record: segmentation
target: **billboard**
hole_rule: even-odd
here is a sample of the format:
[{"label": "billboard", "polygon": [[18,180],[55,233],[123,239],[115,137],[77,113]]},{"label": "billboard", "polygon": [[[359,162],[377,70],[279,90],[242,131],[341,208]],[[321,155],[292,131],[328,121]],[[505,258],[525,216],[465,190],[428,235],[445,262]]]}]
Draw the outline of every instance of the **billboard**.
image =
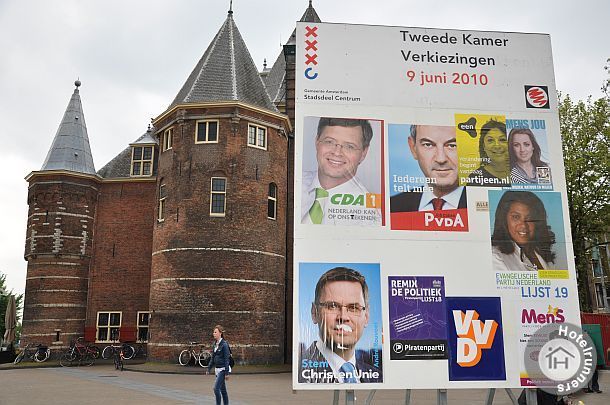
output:
[{"label": "billboard", "polygon": [[526,353],[526,342],[540,322],[580,322],[567,202],[550,40],[549,35],[303,22],[297,25],[295,144],[294,292],[293,388],[298,389],[356,389],[517,388],[533,384],[524,368],[537,354]]}]

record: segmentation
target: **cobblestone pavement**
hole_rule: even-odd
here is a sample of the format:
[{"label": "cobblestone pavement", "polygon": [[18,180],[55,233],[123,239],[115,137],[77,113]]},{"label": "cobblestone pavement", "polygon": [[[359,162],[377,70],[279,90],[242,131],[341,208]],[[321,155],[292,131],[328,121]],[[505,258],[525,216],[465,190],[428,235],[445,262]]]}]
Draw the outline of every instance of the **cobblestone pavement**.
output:
[{"label": "cobblestone pavement", "polygon": [[[212,389],[214,376],[146,373],[139,372],[115,371],[111,365],[97,365],[93,367],[0,370],[0,405],[69,404],[102,404],[106,405],[127,404],[214,404]],[[228,382],[228,390],[232,405],[256,404],[332,404],[333,391],[301,391],[293,394],[290,373],[278,374],[257,374],[233,375]],[[488,390],[475,390],[449,390],[448,395],[448,404],[484,404]],[[576,397],[586,405],[608,405],[610,401],[610,371],[603,371],[600,376],[600,384],[604,394],[580,394]],[[380,390],[375,393],[372,404],[403,404],[405,392],[397,390]],[[411,405],[436,405],[436,392],[432,390],[413,390],[411,396]],[[510,401],[504,390],[497,390],[493,405],[510,405]],[[356,391],[357,403],[364,404],[369,391]],[[341,393],[341,405],[345,401]],[[516,396],[519,391],[513,390]]]}]

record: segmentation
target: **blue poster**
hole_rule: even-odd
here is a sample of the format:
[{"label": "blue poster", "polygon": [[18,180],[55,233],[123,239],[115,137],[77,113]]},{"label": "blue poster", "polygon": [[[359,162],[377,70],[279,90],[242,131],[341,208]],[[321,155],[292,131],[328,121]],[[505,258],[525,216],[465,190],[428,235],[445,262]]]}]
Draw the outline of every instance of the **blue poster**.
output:
[{"label": "blue poster", "polygon": [[499,297],[448,297],[446,300],[447,310],[449,349],[449,381],[475,381],[506,380],[505,359],[504,352],[501,307],[501,301]]}]

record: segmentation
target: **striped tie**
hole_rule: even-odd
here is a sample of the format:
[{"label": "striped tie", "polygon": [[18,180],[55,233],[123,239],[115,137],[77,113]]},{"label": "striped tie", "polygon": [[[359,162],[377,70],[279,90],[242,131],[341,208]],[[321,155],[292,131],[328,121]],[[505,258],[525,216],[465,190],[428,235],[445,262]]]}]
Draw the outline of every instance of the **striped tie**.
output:
[{"label": "striped tie", "polygon": [[343,374],[343,382],[346,383],[357,383],[358,381],[356,377],[355,369],[354,365],[348,362],[346,362],[341,366],[340,370]]}]

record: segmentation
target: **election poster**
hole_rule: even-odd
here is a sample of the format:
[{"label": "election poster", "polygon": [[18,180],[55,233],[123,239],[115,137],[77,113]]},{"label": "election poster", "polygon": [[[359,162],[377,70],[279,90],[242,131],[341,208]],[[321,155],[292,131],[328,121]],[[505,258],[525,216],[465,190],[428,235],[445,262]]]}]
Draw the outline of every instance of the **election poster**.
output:
[{"label": "election poster", "polygon": [[527,345],[536,328],[556,321],[580,325],[577,285],[571,237],[550,38],[546,34],[307,22],[299,22],[296,29],[294,143],[293,345],[293,388],[297,390],[383,389],[520,388],[527,385],[527,359],[536,356]]},{"label": "election poster", "polygon": [[508,139],[511,175],[511,189],[517,189],[540,190],[553,190],[550,160],[546,130],[546,122],[542,119],[531,119],[507,118],[506,123],[508,134]]},{"label": "election poster", "polygon": [[510,168],[509,151],[505,120],[505,116],[493,116],[477,114],[455,114],[456,121],[460,179],[459,184],[463,186],[510,187]]},{"label": "election poster", "polygon": [[384,222],[383,206],[384,202],[382,169],[383,165],[383,121],[358,118],[326,117],[304,117],[304,151],[303,155],[301,224],[356,226],[382,226]]},{"label": "election poster", "polygon": [[456,129],[452,126],[388,124],[390,218],[391,229],[398,230],[445,231],[454,232],[468,232],[467,194],[465,187],[458,184],[458,163]]},{"label": "election poster", "polygon": [[388,276],[390,337],[390,360],[420,360],[447,359],[447,326],[445,310],[444,281],[443,277]]},{"label": "election poster", "polygon": [[300,272],[299,352],[298,377],[300,383],[317,384],[383,383],[382,327],[379,264],[353,263],[301,263],[299,268]]}]

